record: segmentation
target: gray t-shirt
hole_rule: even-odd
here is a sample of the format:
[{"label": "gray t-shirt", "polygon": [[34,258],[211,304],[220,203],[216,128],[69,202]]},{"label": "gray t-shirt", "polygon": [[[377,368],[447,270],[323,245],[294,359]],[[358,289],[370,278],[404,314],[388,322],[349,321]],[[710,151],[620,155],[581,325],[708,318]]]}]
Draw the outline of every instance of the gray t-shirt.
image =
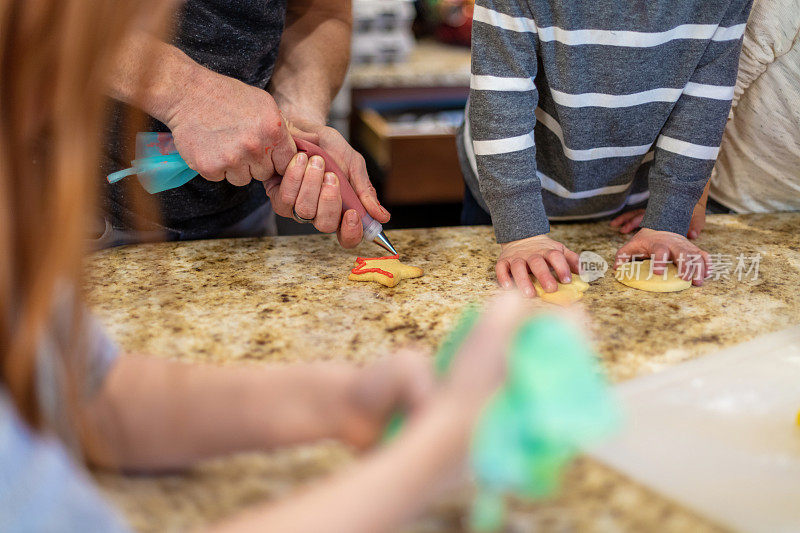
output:
[{"label": "gray t-shirt", "polygon": [[[200,64],[214,71],[260,88],[266,88],[274,70],[286,15],[286,0],[187,0],[177,14],[175,45]],[[135,179],[112,185],[104,183],[104,213],[115,229],[164,230],[168,239],[190,239],[214,237],[222,230],[239,222],[266,202],[266,195],[261,182],[253,182],[243,187],[236,187],[227,182],[209,182],[199,176],[184,186],[155,195],[160,209],[158,220],[144,219],[132,209],[129,187],[140,187]],[[136,131],[126,131],[124,122],[130,115],[126,106],[117,103],[112,112],[102,170],[103,176],[130,166]],[[164,124],[152,119],[147,127],[149,131],[169,131]]]},{"label": "gray t-shirt", "polygon": [[[70,425],[63,398],[68,376],[66,356],[81,358],[80,365],[75,365],[84,372],[84,382],[80,384],[82,388],[81,392],[84,397],[90,398],[99,392],[107,375],[119,354],[118,346],[109,338],[101,324],[84,308],[78,307],[83,316],[79,317],[74,316],[73,295],[72,291],[65,291],[65,297],[56,304],[50,326],[41,336],[38,343],[36,381],[38,402],[45,427],[54,434],[77,456],[80,450],[80,444]],[[71,334],[78,328],[76,343],[77,349],[73,349]]]}]

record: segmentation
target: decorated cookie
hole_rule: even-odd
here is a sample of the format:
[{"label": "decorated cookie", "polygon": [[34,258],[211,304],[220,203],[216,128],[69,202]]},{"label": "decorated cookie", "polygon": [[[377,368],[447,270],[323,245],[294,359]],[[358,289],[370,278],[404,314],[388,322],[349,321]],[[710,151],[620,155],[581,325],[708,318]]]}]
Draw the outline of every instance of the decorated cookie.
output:
[{"label": "decorated cookie", "polygon": [[651,261],[650,259],[639,262],[628,262],[621,265],[615,272],[615,278],[621,283],[632,288],[652,292],[675,292],[684,290],[690,288],[693,282],[684,280],[679,277],[677,268],[673,263],[668,263],[665,274],[654,274],[651,269]]},{"label": "decorated cookie", "polygon": [[363,258],[359,257],[356,259],[355,268],[352,269],[348,279],[354,281],[372,281],[390,287],[395,287],[402,279],[416,278],[424,275],[421,268],[405,265],[398,260],[398,255],[374,258]]},{"label": "decorated cookie", "polygon": [[573,276],[571,282],[567,284],[558,283],[558,288],[555,292],[549,293],[545,292],[538,280],[534,280],[534,287],[537,294],[542,300],[551,303],[562,306],[567,306],[578,301],[583,297],[583,293],[589,288],[589,284],[585,282],[577,276]]}]

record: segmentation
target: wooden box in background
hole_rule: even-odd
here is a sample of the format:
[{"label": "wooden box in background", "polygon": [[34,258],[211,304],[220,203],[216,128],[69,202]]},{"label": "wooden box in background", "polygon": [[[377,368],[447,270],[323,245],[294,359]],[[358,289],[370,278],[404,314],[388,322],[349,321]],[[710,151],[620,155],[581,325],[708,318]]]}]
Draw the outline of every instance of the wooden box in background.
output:
[{"label": "wooden box in background", "polygon": [[357,109],[353,117],[351,136],[357,146],[378,165],[382,174],[381,186],[382,200],[389,205],[400,205],[460,202],[463,197],[463,179],[458,161],[454,132],[440,133],[416,132],[406,129],[401,133],[395,132],[385,117],[372,109]]}]

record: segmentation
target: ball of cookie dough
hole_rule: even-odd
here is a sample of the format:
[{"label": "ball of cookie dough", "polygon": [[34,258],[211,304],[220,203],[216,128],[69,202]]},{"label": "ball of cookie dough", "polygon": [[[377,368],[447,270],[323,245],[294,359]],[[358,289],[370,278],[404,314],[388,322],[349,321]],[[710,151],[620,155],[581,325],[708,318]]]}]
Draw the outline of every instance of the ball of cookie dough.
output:
[{"label": "ball of cookie dough", "polygon": [[537,294],[542,300],[551,303],[562,306],[568,306],[578,301],[583,297],[583,293],[589,288],[589,284],[585,282],[577,276],[573,276],[571,282],[567,284],[558,283],[558,288],[555,292],[549,293],[545,292],[538,280],[534,280],[534,287]]},{"label": "ball of cookie dough", "polygon": [[667,264],[666,272],[663,274],[653,274],[651,268],[651,260],[624,263],[620,268],[615,271],[615,278],[621,283],[632,288],[650,292],[677,292],[690,288],[693,283],[689,280],[684,280],[679,277],[677,267],[671,263]]}]

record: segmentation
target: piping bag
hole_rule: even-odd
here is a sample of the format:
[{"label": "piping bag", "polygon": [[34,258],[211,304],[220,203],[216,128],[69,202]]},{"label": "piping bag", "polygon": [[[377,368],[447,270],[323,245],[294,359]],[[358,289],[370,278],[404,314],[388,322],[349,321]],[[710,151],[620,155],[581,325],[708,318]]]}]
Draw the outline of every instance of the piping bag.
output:
[{"label": "piping bag", "polygon": [[[530,500],[550,496],[559,489],[561,474],[567,465],[583,448],[611,435],[622,424],[620,410],[596,362],[594,352],[578,327],[564,317],[542,314],[527,319],[516,332],[509,349],[507,381],[486,405],[475,427],[471,442],[469,462],[478,489],[470,513],[471,530],[484,532],[500,530],[505,523],[507,495]],[[443,376],[479,318],[479,311],[471,306],[463,314],[458,324],[441,345],[435,359],[435,368],[438,375]],[[392,438],[403,425],[403,415],[396,413],[387,427],[384,438]]]},{"label": "piping bag", "polygon": [[[132,167],[107,175],[108,183],[115,183],[130,175],[138,175],[139,182],[148,193],[153,194],[180,187],[198,175],[196,171],[192,170],[182,158],[175,147],[171,133],[141,132],[136,135],[136,159],[131,162]],[[307,153],[309,157],[316,155],[321,156],[325,161],[326,170],[335,173],[339,179],[340,192],[344,211],[352,209],[358,213],[363,227],[363,238],[377,244],[392,254],[397,256],[397,252],[383,231],[382,225],[369,215],[353,189],[345,174],[330,155],[317,145],[299,138],[293,138],[298,150]]]}]

